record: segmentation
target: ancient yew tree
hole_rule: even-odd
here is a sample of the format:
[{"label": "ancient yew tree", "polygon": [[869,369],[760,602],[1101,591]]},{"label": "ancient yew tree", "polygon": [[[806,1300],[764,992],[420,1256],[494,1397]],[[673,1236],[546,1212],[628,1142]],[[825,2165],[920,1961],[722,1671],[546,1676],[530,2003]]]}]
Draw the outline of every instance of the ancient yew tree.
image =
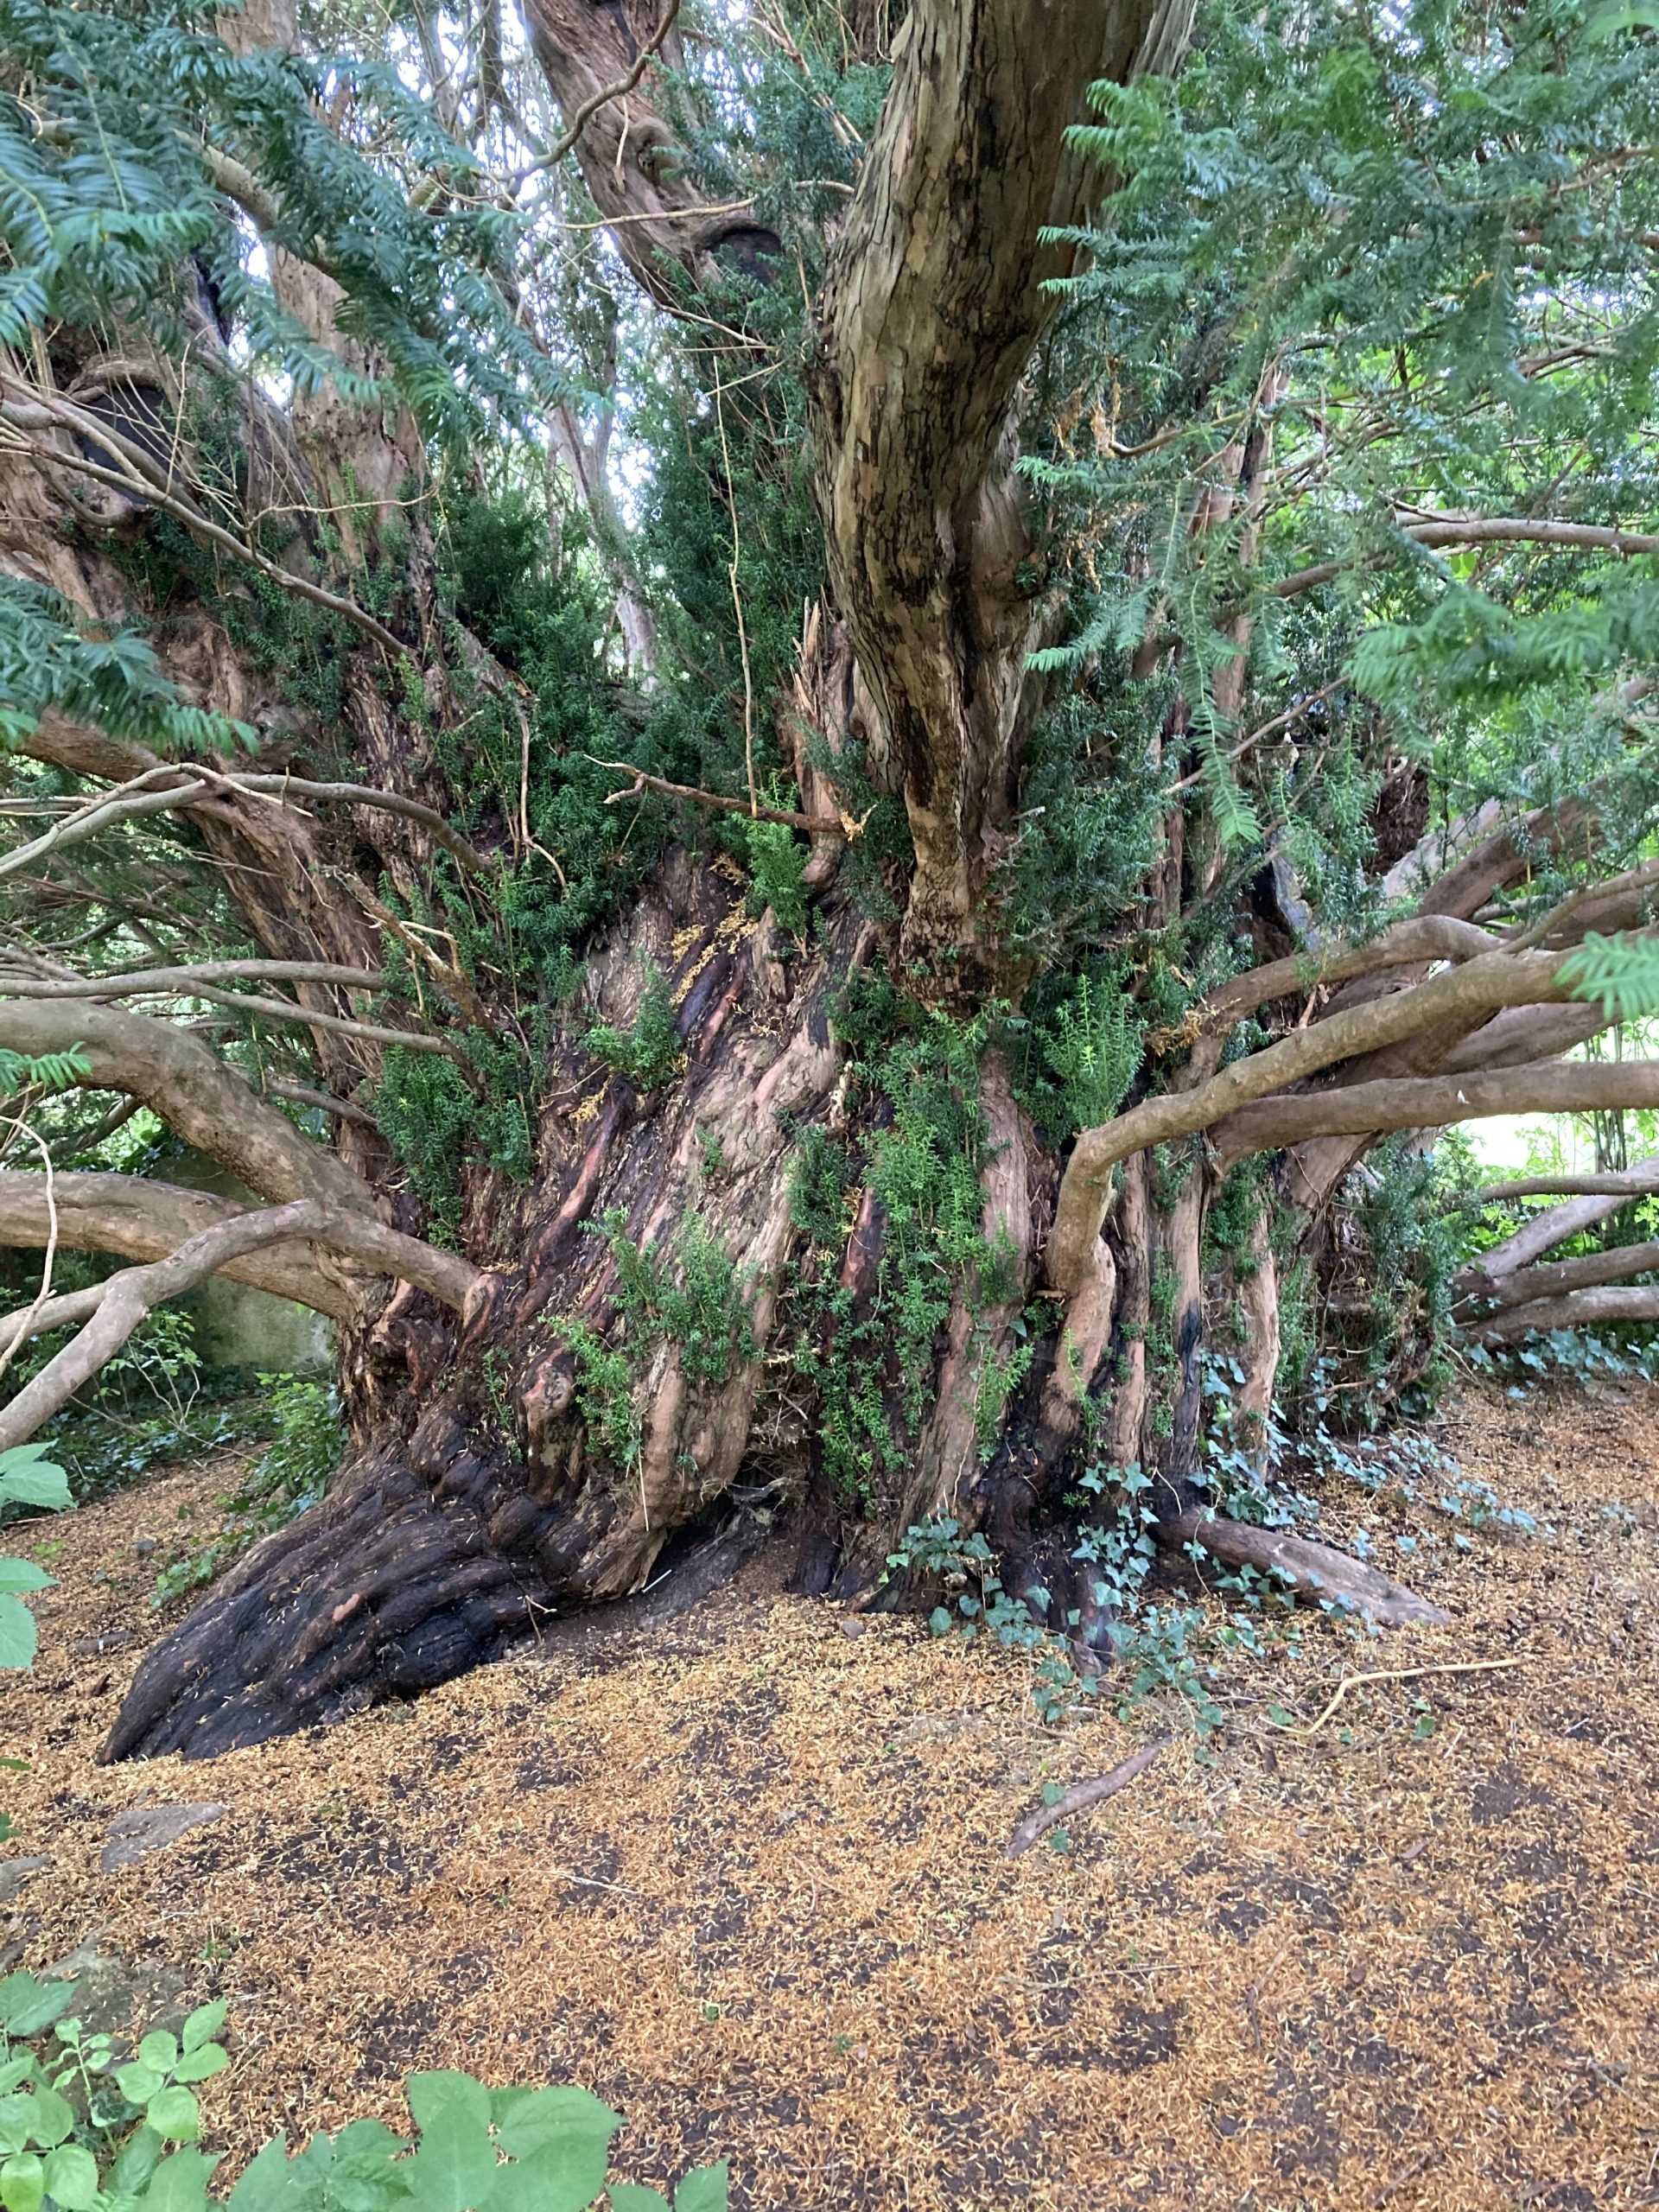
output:
[{"label": "ancient yew tree", "polygon": [[[1655,44],[1568,0],[1501,9],[1109,0],[537,0],[200,10],[182,0],[73,10],[3,0],[0,24],[0,728],[8,751],[0,1039],[14,1092],[0,1198],[5,1243],[120,1256],[82,1287],[22,1300],[0,1443],[32,1434],[162,1305],[220,1269],[331,1317],[355,1447],[322,1503],[246,1556],[141,1669],[111,1752],[209,1751],[438,1682],[569,1611],[729,1558],[746,1516],[789,1531],[799,1588],[868,1597],[906,1529],[977,1535],[1033,1618],[1105,1664],[1158,1550],[1257,1566],[1392,1620],[1421,1611],[1408,1592],[1273,1528],[1272,1479],[1311,1376],[1350,1421],[1398,1405],[1454,1330],[1493,1342],[1587,1318],[1653,1319],[1652,1248],[1543,1264],[1551,1226],[1454,1281],[1438,1236],[1460,1173],[1433,1134],[1481,1114],[1659,1106],[1659,1066],[1586,1045],[1656,1001],[1653,852]],[[137,1172],[111,1166],[110,1132],[142,1109],[165,1132]],[[168,1146],[210,1154],[244,1197],[168,1182]],[[926,1594],[943,1541],[925,1535],[878,1601]]]}]

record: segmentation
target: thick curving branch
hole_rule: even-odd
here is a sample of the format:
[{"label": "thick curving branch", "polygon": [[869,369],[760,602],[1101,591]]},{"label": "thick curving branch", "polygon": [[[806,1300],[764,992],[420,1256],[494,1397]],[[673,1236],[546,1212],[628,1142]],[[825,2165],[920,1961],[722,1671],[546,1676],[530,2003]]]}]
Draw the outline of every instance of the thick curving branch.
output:
[{"label": "thick curving branch", "polygon": [[71,1341],[0,1410],[0,1452],[24,1442],[119,1351],[156,1305],[192,1290],[230,1262],[275,1244],[302,1239],[364,1259],[460,1306],[480,1280],[477,1269],[412,1238],[314,1200],[298,1200],[284,1205],[250,1211],[203,1230],[162,1260],[124,1271],[107,1280],[96,1308]]},{"label": "thick curving branch", "polygon": [[1537,1300],[1563,1297],[1574,1292],[1624,1281],[1636,1275],[1659,1270],[1659,1241],[1649,1240],[1565,1260],[1526,1268],[1499,1277],[1488,1275],[1482,1267],[1464,1271],[1457,1281],[1462,1300],[1489,1305],[1499,1313]]},{"label": "thick curving branch", "polygon": [[355,1212],[372,1212],[374,1199],[367,1185],[332,1154],[306,1137],[198,1038],[171,1023],[122,1008],[86,1003],[0,999],[0,1046],[29,1057],[80,1048],[89,1065],[82,1086],[137,1096],[184,1141],[220,1161],[261,1197],[278,1203],[302,1197],[318,1198]]},{"label": "thick curving branch", "polygon": [[1659,1107],[1659,1060],[1603,1064],[1565,1062],[1536,1063],[1467,1076],[1388,1078],[1306,1095],[1264,1100],[1243,1109],[1217,1127],[1213,1141],[1218,1166],[1319,1136],[1378,1135],[1402,1128],[1436,1128],[1494,1116],[1535,1112],[1570,1113]]},{"label": "thick curving branch", "polygon": [[[1048,1252],[1049,1279],[1055,1287],[1069,1290],[1080,1280],[1104,1216],[1112,1168],[1135,1152],[1212,1127],[1250,1103],[1338,1063],[1399,1042],[1435,1025],[1496,1008],[1567,1000],[1573,990],[1558,978],[1559,955],[1487,953],[1406,990],[1343,1011],[1231,1065],[1192,1089],[1160,1095],[1078,1137],[1063,1179]],[[1339,1093],[1274,1103],[1280,1111],[1309,1105],[1322,1106]],[[1327,1133],[1316,1116],[1301,1134]]]},{"label": "thick curving branch", "polygon": [[[54,1179],[60,1244],[67,1249],[111,1253],[143,1263],[162,1258],[204,1230],[246,1214],[249,1207],[238,1200],[115,1172],[58,1171]],[[321,1270],[313,1250],[296,1245],[267,1248],[226,1263],[228,1278],[303,1305],[343,1324],[361,1318],[352,1286]],[[0,1170],[0,1245],[38,1249],[47,1244],[49,1225],[43,1173]]]},{"label": "thick curving branch", "polygon": [[1652,1323],[1659,1320],[1659,1287],[1617,1284],[1580,1290],[1555,1299],[1537,1300],[1503,1313],[1485,1322],[1471,1324],[1468,1333],[1483,1346],[1495,1348],[1518,1342],[1530,1333],[1591,1326]]}]

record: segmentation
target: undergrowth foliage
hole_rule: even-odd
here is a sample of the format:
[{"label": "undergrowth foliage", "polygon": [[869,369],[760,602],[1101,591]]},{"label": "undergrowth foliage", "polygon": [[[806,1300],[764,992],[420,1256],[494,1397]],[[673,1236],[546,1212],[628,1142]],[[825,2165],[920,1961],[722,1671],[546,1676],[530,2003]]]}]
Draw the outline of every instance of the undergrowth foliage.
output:
[{"label": "undergrowth foliage", "polygon": [[[112,2035],[88,2032],[73,2011],[77,1983],[14,1973],[0,1982],[0,2067],[8,2086],[0,2109],[0,2190],[8,2212],[199,2212],[222,2200],[240,2212],[584,2212],[602,2197],[610,2212],[670,2212],[669,2201],[653,2188],[608,2177],[611,2145],[624,2117],[577,2087],[491,2088],[459,2070],[414,2074],[404,2084],[413,2128],[405,2137],[376,2119],[354,2120],[333,2137],[318,2131],[298,2152],[278,2133],[253,2158],[224,2200],[208,2196],[219,2156],[200,2147],[204,2120],[196,2091],[232,2063],[220,2041],[228,2008],[222,1999],[196,2008],[176,2032],[153,2027],[124,2060]],[[723,2163],[687,2172],[674,2192],[671,2212],[726,2212],[728,2170]]]}]

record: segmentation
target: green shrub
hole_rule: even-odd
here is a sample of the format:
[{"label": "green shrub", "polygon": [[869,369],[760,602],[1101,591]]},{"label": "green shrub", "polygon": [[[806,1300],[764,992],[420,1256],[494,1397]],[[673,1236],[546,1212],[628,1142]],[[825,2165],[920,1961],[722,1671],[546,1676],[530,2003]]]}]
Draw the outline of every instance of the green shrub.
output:
[{"label": "green shrub", "polygon": [[[0,1558],[0,1669],[27,1669],[32,1664],[37,1646],[37,1630],[34,1617],[22,1600],[23,1595],[51,1586],[52,1580],[35,1562],[17,1558]],[[53,1510],[67,1510],[73,1502],[64,1470],[43,1457],[48,1446],[36,1440],[0,1452],[0,1508]]]}]

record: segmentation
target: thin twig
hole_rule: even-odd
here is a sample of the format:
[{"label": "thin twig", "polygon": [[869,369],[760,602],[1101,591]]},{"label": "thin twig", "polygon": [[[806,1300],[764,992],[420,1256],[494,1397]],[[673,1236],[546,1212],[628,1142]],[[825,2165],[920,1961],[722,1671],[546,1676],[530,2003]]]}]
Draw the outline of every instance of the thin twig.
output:
[{"label": "thin twig", "polygon": [[785,824],[811,835],[830,834],[855,837],[863,824],[841,817],[815,817],[794,810],[756,804],[752,810],[749,801],[681,785],[645,772],[630,764],[584,754],[593,764],[634,779],[630,787],[612,793],[605,803],[613,805],[649,790],[713,810],[738,813],[752,819]]},{"label": "thin twig", "polygon": [[1005,1856],[1012,1860],[1024,1854],[1052,1827],[1115,1796],[1143,1772],[1172,1741],[1166,1735],[1143,1746],[1109,1773],[1072,1786],[1051,1805],[1040,1807],[1018,1826],[1005,1849]]},{"label": "thin twig", "polygon": [[1516,1656],[1472,1662],[1427,1665],[1397,1669],[1372,1671],[1344,1677],[1315,1721],[1304,1730],[1269,1719],[1268,1725],[1302,1740],[1309,1739],[1330,1719],[1349,1689],[1367,1683],[1510,1669],[1525,1664],[1524,1657]]},{"label": "thin twig", "polygon": [[744,689],[745,760],[750,818],[758,819],[758,796],[755,785],[753,751],[753,701],[752,677],[740,582],[741,542],[736,493],[723,412],[723,397],[717,353],[713,357],[714,379],[717,420],[730,514],[733,552],[728,573],[736,621]]}]

